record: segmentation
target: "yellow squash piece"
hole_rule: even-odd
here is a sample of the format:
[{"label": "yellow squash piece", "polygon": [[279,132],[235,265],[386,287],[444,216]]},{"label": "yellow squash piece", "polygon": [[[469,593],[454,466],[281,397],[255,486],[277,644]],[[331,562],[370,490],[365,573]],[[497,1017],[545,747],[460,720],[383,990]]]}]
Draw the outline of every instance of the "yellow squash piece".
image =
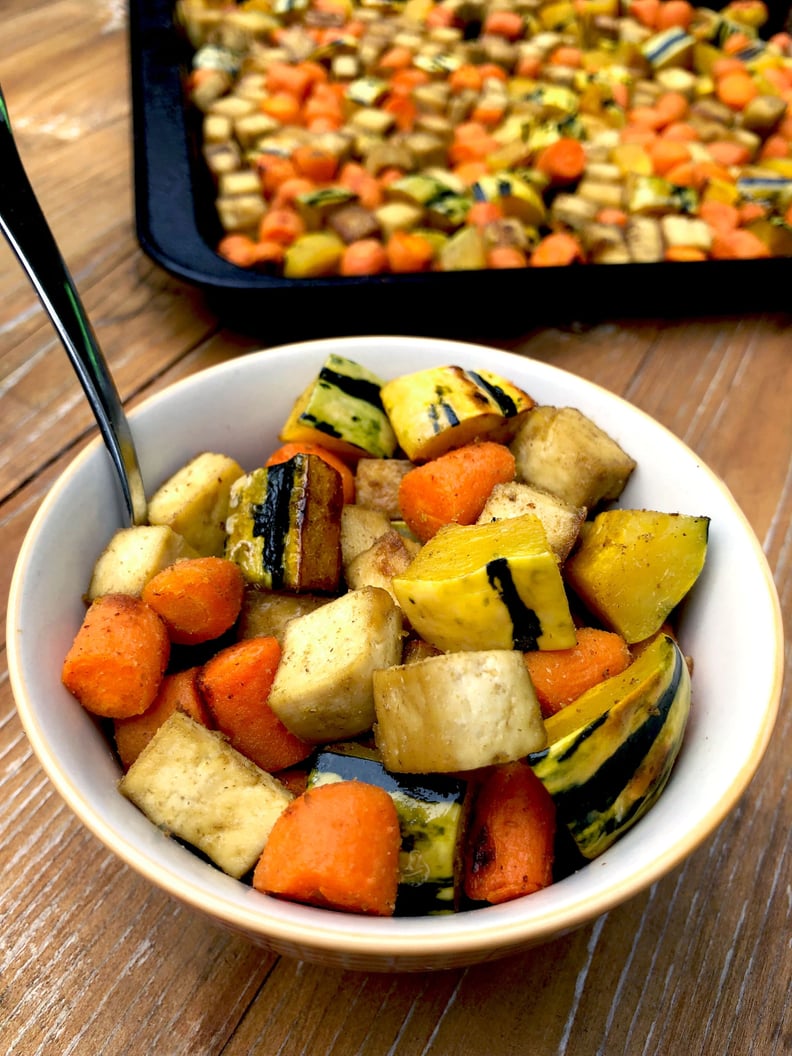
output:
[{"label": "yellow squash piece", "polygon": [[473,441],[485,439],[508,443],[515,435],[526,415],[534,405],[534,400],[526,393],[505,379],[491,372],[467,370],[454,364],[425,370],[402,376],[384,384],[381,391],[381,398],[399,443],[409,459],[420,462],[435,458],[447,451]]},{"label": "yellow squash piece", "polygon": [[363,456],[389,458],[395,453],[397,441],[381,402],[381,380],[369,370],[346,358],[331,353],[319,373],[297,400],[280,434],[282,442],[312,443],[319,444],[345,458],[356,460]]},{"label": "yellow squash piece", "polygon": [[617,631],[630,643],[644,640],[658,631],[671,612],[692,588],[703,568],[707,550],[709,518],[641,510],[614,509],[600,513],[595,519],[581,527],[579,548],[567,559],[565,570],[566,581],[596,616],[611,629]]},{"label": "yellow squash piece", "polygon": [[574,646],[576,636],[559,568],[540,519],[531,513],[516,517],[474,526],[449,525],[440,530],[420,551],[404,573],[393,577],[392,586],[404,614],[421,637],[443,651],[503,649],[562,649]]}]

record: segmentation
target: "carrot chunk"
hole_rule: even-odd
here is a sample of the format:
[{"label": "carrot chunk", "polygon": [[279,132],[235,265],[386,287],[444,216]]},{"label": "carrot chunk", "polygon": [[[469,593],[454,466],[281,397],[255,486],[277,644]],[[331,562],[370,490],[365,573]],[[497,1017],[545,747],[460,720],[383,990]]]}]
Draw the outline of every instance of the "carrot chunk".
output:
[{"label": "carrot chunk", "polygon": [[577,630],[577,643],[574,647],[562,650],[532,651],[524,654],[525,662],[536,692],[543,716],[547,718],[578,697],[588,689],[609,677],[617,675],[628,666],[632,658],[627,644],[618,633],[583,626]]},{"label": "carrot chunk", "polygon": [[307,758],[314,746],[291,733],[270,708],[267,702],[281,655],[280,645],[275,637],[257,637],[240,641],[220,651],[203,666],[197,682],[218,729],[222,731],[237,750],[268,772],[284,769]]},{"label": "carrot chunk", "polygon": [[586,162],[586,156],[584,148],[580,141],[571,137],[561,137],[543,149],[537,158],[536,167],[554,184],[568,184],[579,180],[585,170]]},{"label": "carrot chunk", "polygon": [[196,644],[216,639],[233,625],[240,612],[244,590],[244,579],[238,566],[232,561],[218,557],[198,557],[179,561],[161,570],[144,587],[141,596],[162,619],[167,627],[171,641],[176,644]]},{"label": "carrot chunk", "polygon": [[399,505],[405,521],[417,538],[424,542],[433,537],[440,528],[450,523],[469,525],[476,521],[495,483],[506,483],[514,479],[515,469],[514,456],[505,445],[490,440],[465,445],[447,452],[435,459],[408,471],[401,480],[398,496]]},{"label": "carrot chunk", "polygon": [[141,598],[122,594],[107,594],[98,598],[91,604],[64,661],[62,672],[62,682],[87,710],[102,717],[115,718],[141,714],[153,703],[170,657],[170,643],[165,625],[157,613]]},{"label": "carrot chunk", "polygon": [[471,900],[499,904],[534,892],[551,885],[556,822],[555,807],[550,795],[526,762],[521,760],[494,768],[484,777],[473,806],[464,864],[464,891]]},{"label": "carrot chunk", "polygon": [[128,769],[165,720],[176,711],[183,712],[202,725],[212,727],[211,717],[198,689],[198,666],[164,676],[155,700],[147,710],[139,715],[116,719],[114,723],[114,737],[118,754],[124,769]]},{"label": "carrot chunk", "polygon": [[398,816],[391,796],[379,787],[356,781],[341,781],[315,787],[292,801],[276,821],[254,873],[253,886],[259,891],[315,906],[376,916],[390,916],[394,913],[398,884],[399,854],[401,842]]},{"label": "carrot chunk", "polygon": [[538,243],[534,249],[529,262],[530,266],[536,267],[543,266],[564,266],[583,260],[583,252],[581,244],[575,236],[563,231],[556,231],[546,236]]}]

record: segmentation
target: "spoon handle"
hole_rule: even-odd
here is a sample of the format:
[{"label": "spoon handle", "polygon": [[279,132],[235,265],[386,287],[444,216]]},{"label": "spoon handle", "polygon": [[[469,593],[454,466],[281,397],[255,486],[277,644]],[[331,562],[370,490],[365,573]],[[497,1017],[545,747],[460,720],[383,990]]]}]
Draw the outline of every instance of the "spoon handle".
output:
[{"label": "spoon handle", "polygon": [[145,492],[131,431],[118,392],[74,284],[30,183],[17,149],[3,93],[0,88],[0,228],[32,283],[64,346],[88,399],[118,474],[125,504],[132,524],[143,524],[147,518]]}]

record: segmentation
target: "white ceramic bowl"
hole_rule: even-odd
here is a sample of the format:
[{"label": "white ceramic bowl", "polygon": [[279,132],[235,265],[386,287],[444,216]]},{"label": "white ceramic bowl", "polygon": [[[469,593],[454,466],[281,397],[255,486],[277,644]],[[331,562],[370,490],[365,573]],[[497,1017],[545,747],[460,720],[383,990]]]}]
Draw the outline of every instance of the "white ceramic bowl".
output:
[{"label": "white ceramic bowl", "polygon": [[661,800],[634,828],[598,859],[544,891],[506,904],[442,918],[372,919],[301,906],[269,898],[224,875],[163,835],[115,790],[120,771],[110,748],[91,719],[60,685],[61,663],[84,612],[82,598],[94,561],[122,519],[116,486],[104,447],[97,441],[73,462],[43,502],[21,549],[10,592],[7,636],[10,676],[19,714],[36,755],[60,794],[85,825],[115,854],[157,886],[215,920],[278,952],[329,965],[374,970],[419,970],[445,968],[496,958],[540,943],[587,922],[640,892],[681,862],[714,830],[739,799],[760,763],[776,716],[781,686],[782,628],[776,591],[758,540],[725,486],[669,431],[613,394],[554,367],[503,352],[461,343],[398,337],[374,337],[307,342],[245,356],[185,379],[134,410],[133,424],[149,490],[202,449],[232,454],[247,468],[255,468],[276,444],[277,432],[293,402],[331,351],[355,359],[385,377],[447,363],[492,370],[517,382],[540,402],[577,407],[601,425],[638,460],[621,505],[710,516],[709,559],[684,613],[681,644],[695,659],[694,704],[683,749]]}]

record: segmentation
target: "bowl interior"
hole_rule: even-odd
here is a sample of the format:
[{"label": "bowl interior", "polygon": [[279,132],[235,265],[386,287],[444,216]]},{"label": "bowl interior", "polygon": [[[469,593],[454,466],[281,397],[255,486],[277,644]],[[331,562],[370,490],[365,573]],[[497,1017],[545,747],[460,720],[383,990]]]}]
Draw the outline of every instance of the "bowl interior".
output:
[{"label": "bowl interior", "polygon": [[276,444],[277,432],[296,398],[331,351],[357,360],[385,378],[443,363],[493,370],[523,386],[538,402],[576,406],[610,433],[639,462],[620,504],[711,517],[707,565],[687,604],[681,630],[682,648],[694,657],[693,706],[685,744],[664,794],[645,818],[596,861],[547,890],[512,903],[448,917],[375,920],[288,904],[259,894],[220,873],[159,832],[115,790],[120,770],[100,730],[60,684],[61,664],[84,612],[82,599],[95,559],[123,519],[108,456],[98,440],[76,459],[43,502],[20,552],[11,588],[8,613],[9,669],[20,718],[41,764],[73,811],[115,853],[165,891],[281,952],[349,966],[369,968],[442,967],[479,960],[542,941],[591,919],[646,887],[676,865],[714,829],[739,798],[759,764],[775,718],[781,686],[782,631],[778,599],[760,544],[726,488],[678,439],[639,410],[597,386],[545,364],[480,346],[420,338],[370,337],[307,342],[252,354],[190,377],[139,406],[132,418],[148,491],[199,451],[214,450],[235,456],[246,469],[256,468]]}]

